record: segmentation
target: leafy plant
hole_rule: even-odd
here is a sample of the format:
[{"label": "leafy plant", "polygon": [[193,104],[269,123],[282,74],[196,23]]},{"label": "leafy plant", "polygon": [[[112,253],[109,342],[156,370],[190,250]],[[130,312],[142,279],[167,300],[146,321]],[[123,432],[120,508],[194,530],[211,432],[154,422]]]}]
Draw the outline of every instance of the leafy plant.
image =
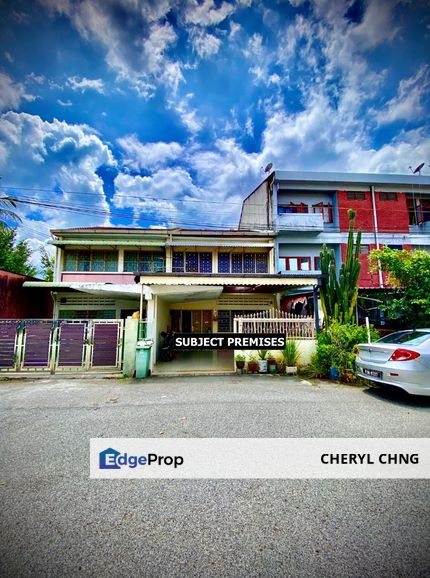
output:
[{"label": "leafy plant", "polygon": [[[367,330],[365,326],[361,326],[354,324],[340,324],[334,321],[324,332],[320,332],[317,337],[317,349],[311,360],[311,367],[315,376],[320,377],[328,377],[332,367],[338,369],[341,379],[345,380],[349,370],[353,369],[358,343],[367,342]],[[379,338],[379,334],[375,329],[371,328],[371,339],[375,340]]]},{"label": "leafy plant", "polygon": [[402,319],[405,325],[411,327],[426,327],[430,325],[430,254],[422,250],[396,250],[385,247],[381,250],[372,250],[369,256],[370,271],[377,271],[378,269],[387,274],[386,283],[392,287],[391,295],[387,295],[387,302],[378,306],[387,314],[390,319]]},{"label": "leafy plant", "polygon": [[327,326],[334,321],[341,323],[348,324],[352,322],[356,303],[358,295],[358,281],[360,270],[360,260],[359,260],[361,241],[361,230],[358,230],[354,245],[354,235],[355,213],[351,208],[348,212],[349,222],[349,229],[347,249],[345,262],[341,265],[338,278],[336,271],[334,250],[330,249],[330,251],[324,243],[320,256],[320,260],[322,276],[322,282],[320,290],[320,298],[326,324]]},{"label": "leafy plant", "polygon": [[265,360],[267,356],[268,352],[268,350],[260,350],[256,353],[258,353],[258,357],[262,360]]},{"label": "leafy plant", "polygon": [[235,361],[237,361],[241,362],[246,360],[246,356],[242,354],[237,354],[235,357]]},{"label": "leafy plant", "polygon": [[259,362],[258,361],[258,359],[257,355],[253,354],[252,353],[249,357],[248,362],[255,363]]},{"label": "leafy plant", "polygon": [[282,357],[284,362],[286,366],[290,367],[294,367],[298,365],[298,362],[300,358],[300,353],[297,342],[294,340],[287,340],[284,348],[281,353],[282,353]]},{"label": "leafy plant", "polygon": [[6,196],[0,196],[0,225],[8,229],[12,228],[8,224],[11,220],[15,223],[23,221],[11,208],[16,208],[16,204],[14,200]]},{"label": "leafy plant", "polygon": [[37,272],[30,262],[30,258],[32,253],[26,241],[16,242],[16,232],[13,230],[1,224],[0,225],[0,269],[3,269],[12,272],[25,275],[34,276]]}]

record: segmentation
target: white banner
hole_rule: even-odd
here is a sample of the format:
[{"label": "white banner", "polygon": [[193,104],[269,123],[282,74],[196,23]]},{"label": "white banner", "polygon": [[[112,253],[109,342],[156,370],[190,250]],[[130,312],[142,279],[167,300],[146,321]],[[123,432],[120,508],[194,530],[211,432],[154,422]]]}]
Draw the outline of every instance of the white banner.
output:
[{"label": "white banner", "polygon": [[192,479],[426,479],[430,478],[430,438],[208,438],[202,439],[188,438],[148,439],[130,438],[92,438],[90,444],[90,478]]}]

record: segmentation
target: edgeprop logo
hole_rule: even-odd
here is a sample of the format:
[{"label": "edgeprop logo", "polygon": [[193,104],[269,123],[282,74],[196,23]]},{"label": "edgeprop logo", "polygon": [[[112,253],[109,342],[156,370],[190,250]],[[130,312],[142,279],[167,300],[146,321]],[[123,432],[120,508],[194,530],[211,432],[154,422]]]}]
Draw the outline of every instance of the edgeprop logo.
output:
[{"label": "edgeprop logo", "polygon": [[121,469],[124,467],[132,468],[133,469],[139,466],[149,466],[153,465],[164,466],[173,466],[175,469],[183,464],[184,460],[182,456],[163,456],[153,453],[149,453],[146,455],[130,455],[126,452],[122,453],[113,448],[107,448],[99,453],[99,469]]}]

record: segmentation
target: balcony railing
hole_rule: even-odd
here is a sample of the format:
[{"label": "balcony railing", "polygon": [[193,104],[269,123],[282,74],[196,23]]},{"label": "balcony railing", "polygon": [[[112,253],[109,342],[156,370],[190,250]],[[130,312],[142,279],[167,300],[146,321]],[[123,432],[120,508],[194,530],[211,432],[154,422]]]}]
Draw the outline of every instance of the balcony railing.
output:
[{"label": "balcony railing", "polygon": [[276,229],[281,232],[286,231],[295,230],[324,231],[324,222],[322,213],[284,213],[278,215],[276,219]]}]

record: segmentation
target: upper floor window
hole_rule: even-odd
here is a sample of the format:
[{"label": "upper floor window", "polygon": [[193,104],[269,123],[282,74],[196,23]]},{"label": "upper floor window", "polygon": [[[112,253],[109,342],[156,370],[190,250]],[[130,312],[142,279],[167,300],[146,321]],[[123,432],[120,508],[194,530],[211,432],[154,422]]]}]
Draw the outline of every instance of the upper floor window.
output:
[{"label": "upper floor window", "polygon": [[291,214],[304,213],[308,213],[308,205],[302,202],[303,203],[296,203],[290,202],[289,204],[279,205],[278,208],[278,214],[286,214],[284,213]]},{"label": "upper floor window", "polygon": [[232,273],[236,274],[249,273],[267,273],[267,255],[264,253],[234,253],[220,252],[218,256],[218,273]]},{"label": "upper floor window", "polygon": [[144,252],[134,251],[125,251],[124,256],[124,272],[165,272],[165,262],[164,255],[158,252],[142,251]]},{"label": "upper floor window", "polygon": [[316,204],[312,206],[314,214],[315,213],[321,213],[323,216],[323,222],[326,223],[333,223],[333,206],[329,203],[326,204],[322,202],[321,202]]},{"label": "upper floor window", "polygon": [[367,194],[363,191],[349,191],[348,190],[347,195],[348,200],[365,200],[365,195]]},{"label": "upper floor window", "polygon": [[118,272],[118,251],[103,251],[99,250],[91,251],[70,250],[65,252],[64,263],[64,271],[85,272]]},{"label": "upper floor window", "polygon": [[395,192],[380,192],[379,195],[379,199],[385,201],[397,201],[397,193]]},{"label": "upper floor window", "polygon": [[212,253],[208,252],[173,252],[172,267],[172,271],[180,273],[182,272],[193,273],[212,273]]},{"label": "upper floor window", "polygon": [[311,257],[285,257],[286,265],[286,269],[290,271],[307,271],[311,270]]}]

